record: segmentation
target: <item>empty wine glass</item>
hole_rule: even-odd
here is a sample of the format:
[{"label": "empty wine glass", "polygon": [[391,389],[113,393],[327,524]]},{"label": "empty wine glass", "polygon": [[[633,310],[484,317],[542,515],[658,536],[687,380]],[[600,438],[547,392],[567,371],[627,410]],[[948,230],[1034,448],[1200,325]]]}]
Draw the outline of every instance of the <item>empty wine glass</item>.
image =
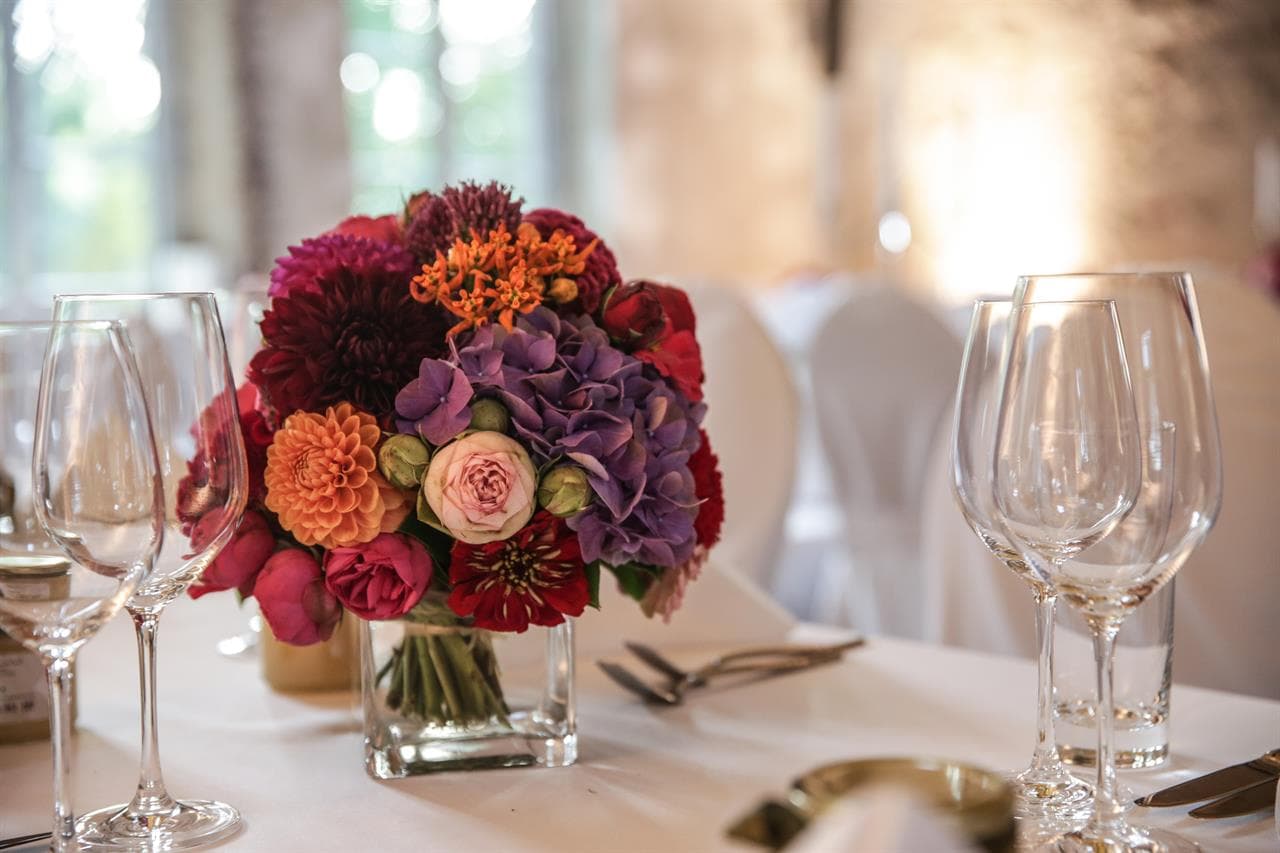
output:
[{"label": "empty wine glass", "polygon": [[237,832],[242,822],[237,809],[218,801],[171,798],[163,781],[158,747],[156,691],[156,639],[159,619],[167,605],[197,580],[233,534],[247,501],[248,475],[235,392],[217,308],[212,293],[166,293],[162,294],[58,296],[54,303],[54,319],[108,318],[122,322],[134,347],[154,427],[160,471],[165,487],[165,540],[150,576],[126,603],[138,635],[140,665],[142,752],[137,792],[128,804],[108,807],[84,816],[79,823],[80,842],[86,846],[118,849],[165,850],[202,846]]},{"label": "empty wine glass", "polygon": [[[69,719],[73,660],[78,649],[118,612],[146,574],[163,538],[163,488],[148,414],[137,369],[120,325],[112,323],[0,324],[0,390],[13,428],[0,435],[7,488],[3,520],[5,554],[0,560],[0,629],[42,657],[49,681],[54,810],[51,846],[56,851],[77,849],[70,793]],[[45,352],[37,396],[31,394],[29,369],[32,353]],[[56,557],[48,551],[51,543],[63,552]]]},{"label": "empty wine glass", "polygon": [[[1149,507],[1157,495],[1168,496],[1167,521],[1157,514],[1136,512],[1116,532],[1068,564],[1059,574],[1068,603],[1095,611],[1088,619],[1107,625],[1108,620],[1123,618],[1129,609],[1172,577],[1212,527],[1221,506],[1222,468],[1217,422],[1193,282],[1185,273],[1124,273],[1024,277],[1019,281],[1014,300],[1113,298],[1124,339],[1144,454],[1144,486],[1138,500]],[[1135,830],[1124,822],[1109,791],[1101,790],[1092,823],[1059,845],[1069,850],[1172,851],[1197,849],[1191,843],[1165,832]],[[1109,695],[1096,712],[1108,741],[1115,717]],[[1109,664],[1100,685],[1110,691]],[[1110,660],[1114,650],[1103,649],[1105,659]],[[1158,478],[1160,492],[1151,491]]]},{"label": "empty wine glass", "polygon": [[1035,606],[1035,625],[1038,656],[1037,707],[1037,740],[1030,766],[1015,776],[1018,815],[1029,818],[1052,818],[1069,821],[1082,817],[1090,802],[1091,788],[1068,773],[1057,755],[1053,730],[1053,633],[1056,590],[1031,571],[997,524],[992,475],[996,437],[995,430],[1011,303],[1006,300],[975,300],[959,379],[952,437],[952,485],[967,523],[991,552],[1030,586]]}]

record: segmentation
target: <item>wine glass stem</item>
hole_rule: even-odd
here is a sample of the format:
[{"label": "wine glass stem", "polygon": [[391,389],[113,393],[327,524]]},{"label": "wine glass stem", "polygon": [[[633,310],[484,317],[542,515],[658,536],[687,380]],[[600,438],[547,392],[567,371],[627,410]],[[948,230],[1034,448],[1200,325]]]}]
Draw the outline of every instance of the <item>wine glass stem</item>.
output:
[{"label": "wine glass stem", "polygon": [[167,793],[163,779],[159,754],[156,690],[156,674],[157,638],[159,614],[155,612],[137,611],[132,613],[137,634],[140,672],[141,740],[142,745],[139,781],[135,795],[129,805],[128,812],[131,816],[144,817],[170,813],[177,804]]},{"label": "wine glass stem", "polygon": [[1115,798],[1114,723],[1115,719],[1113,689],[1115,642],[1120,623],[1108,620],[1091,620],[1093,648],[1097,670],[1097,701],[1095,711],[1097,722],[1097,778],[1094,796],[1094,807],[1086,832],[1099,832],[1112,828],[1123,821],[1123,811]]},{"label": "wine glass stem", "polygon": [[45,662],[50,696],[50,722],[53,762],[53,776],[54,818],[50,848],[57,853],[77,849],[74,837],[75,831],[73,811],[70,802],[70,759],[68,753],[70,737],[70,699],[72,684],[71,657],[67,656],[48,657]]},{"label": "wine glass stem", "polygon": [[1038,652],[1037,697],[1037,741],[1032,763],[1033,767],[1040,769],[1057,768],[1059,760],[1054,739],[1053,716],[1053,674],[1054,622],[1056,599],[1055,595],[1037,590],[1035,594],[1035,627]]}]

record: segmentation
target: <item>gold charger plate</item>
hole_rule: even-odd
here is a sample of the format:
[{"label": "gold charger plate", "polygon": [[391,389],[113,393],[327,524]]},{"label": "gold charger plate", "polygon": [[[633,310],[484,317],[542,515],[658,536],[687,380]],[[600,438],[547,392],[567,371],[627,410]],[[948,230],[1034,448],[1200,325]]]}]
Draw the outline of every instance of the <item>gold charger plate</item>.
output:
[{"label": "gold charger plate", "polygon": [[784,800],[767,800],[730,826],[728,836],[774,850],[781,850],[811,822],[839,798],[875,787],[888,786],[904,789],[948,817],[976,845],[993,853],[1013,850],[1015,834],[1013,789],[1000,774],[953,761],[910,758],[878,758],[839,762],[819,767],[794,780]]}]

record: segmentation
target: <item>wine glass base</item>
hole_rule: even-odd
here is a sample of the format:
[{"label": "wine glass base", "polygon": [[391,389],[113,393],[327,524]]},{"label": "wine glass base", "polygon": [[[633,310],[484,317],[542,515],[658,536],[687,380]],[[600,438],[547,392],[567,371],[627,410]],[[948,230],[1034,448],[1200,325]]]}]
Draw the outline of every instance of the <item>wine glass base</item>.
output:
[{"label": "wine glass base", "polygon": [[1167,830],[1135,827],[1126,824],[1100,833],[1095,833],[1087,828],[1062,835],[1037,849],[1059,853],[1203,853],[1202,848],[1195,842]]},{"label": "wine glass base", "polygon": [[1012,777],[1011,781],[1015,789],[1015,816],[1031,821],[1047,821],[1058,824],[1058,830],[1082,822],[1091,811],[1093,790],[1091,786],[1073,776],[1063,768],[1048,769],[1032,768]]},{"label": "wine glass base", "polygon": [[243,825],[239,812],[231,806],[220,802],[203,800],[184,800],[176,803],[170,812],[143,818],[130,816],[125,805],[111,806],[86,814],[77,821],[77,837],[82,849],[102,849],[140,851],[161,851],[190,849],[206,846],[228,838],[240,831]]}]

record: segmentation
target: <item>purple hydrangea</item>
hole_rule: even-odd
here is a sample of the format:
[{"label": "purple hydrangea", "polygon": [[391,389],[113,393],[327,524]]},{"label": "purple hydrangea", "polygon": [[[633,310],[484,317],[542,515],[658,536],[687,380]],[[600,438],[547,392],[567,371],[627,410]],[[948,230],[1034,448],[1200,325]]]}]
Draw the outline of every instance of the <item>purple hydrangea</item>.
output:
[{"label": "purple hydrangea", "polygon": [[431,444],[439,446],[453,439],[469,425],[472,415],[469,404],[473,395],[473,389],[464,372],[457,367],[442,360],[427,358],[420,363],[419,377],[408,384],[397,395],[395,401],[397,427],[401,433],[414,433]]},{"label": "purple hydrangea", "polygon": [[597,497],[589,507],[569,519],[588,562],[600,559],[614,565],[635,562],[667,567],[688,561],[694,550],[697,501],[688,461],[700,441],[698,427],[706,408],[701,404],[692,404],[647,370],[639,360],[612,347],[606,334],[585,317],[569,320],[541,307],[521,318],[513,332],[490,326],[476,331],[462,346],[455,344],[451,360],[469,380],[478,396],[498,398],[511,413],[513,430],[540,463],[569,460],[583,468]]}]

